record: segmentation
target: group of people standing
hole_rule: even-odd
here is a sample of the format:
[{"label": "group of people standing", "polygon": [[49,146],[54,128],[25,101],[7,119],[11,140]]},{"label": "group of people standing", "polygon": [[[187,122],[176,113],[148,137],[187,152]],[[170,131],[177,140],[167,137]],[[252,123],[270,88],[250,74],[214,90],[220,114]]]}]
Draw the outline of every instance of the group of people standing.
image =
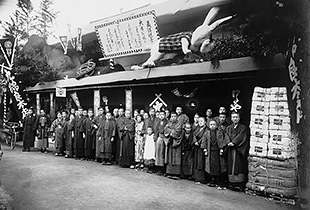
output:
[{"label": "group of people standing", "polygon": [[50,124],[49,119],[42,109],[39,116],[35,117],[31,108],[24,122],[24,150],[29,150],[28,139],[34,132],[43,142],[41,152],[47,152],[48,142],[48,129],[52,135],[55,142],[56,156],[63,155],[68,158],[72,157],[82,160],[92,160],[100,162],[104,165],[115,163],[121,166],[144,170],[148,172],[166,176],[172,179],[189,179],[212,186],[224,187],[228,186],[240,190],[244,189],[247,176],[247,158],[249,146],[248,129],[240,123],[240,113],[232,112],[229,118],[224,107],[220,107],[218,116],[212,118],[212,109],[207,109],[206,115],[195,114],[192,124],[187,115],[183,113],[182,106],[177,106],[175,111],[164,110],[156,112],[154,108],[150,108],[147,113],[143,110],[134,110],[133,117],[130,110],[114,109],[112,113],[102,107],[98,107],[98,114],[95,118],[93,109],[84,110],[80,108],[77,110],[71,109],[69,114],[65,111],[57,112],[57,118]]}]

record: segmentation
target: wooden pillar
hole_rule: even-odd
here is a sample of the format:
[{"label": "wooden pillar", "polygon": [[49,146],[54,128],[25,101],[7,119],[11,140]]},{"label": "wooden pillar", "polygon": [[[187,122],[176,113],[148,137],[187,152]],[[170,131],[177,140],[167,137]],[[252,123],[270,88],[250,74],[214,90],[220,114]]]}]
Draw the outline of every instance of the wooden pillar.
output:
[{"label": "wooden pillar", "polygon": [[132,89],[126,89],[125,92],[125,108],[126,110],[130,110],[132,114]]},{"label": "wooden pillar", "polygon": [[51,119],[53,119],[55,118],[55,108],[54,97],[54,93],[52,93],[54,92],[50,93],[50,114],[49,112]]},{"label": "wooden pillar", "polygon": [[98,114],[98,109],[100,106],[100,90],[94,90],[94,103],[93,101],[94,115],[97,116]]},{"label": "wooden pillar", "polygon": [[36,93],[36,108],[37,114],[40,114],[41,107],[40,100],[40,93]]},{"label": "wooden pillar", "polygon": [[310,131],[309,127],[310,123],[310,96],[309,98],[310,91],[309,87],[310,87],[310,48],[310,14],[309,12],[310,8],[310,4],[309,0],[303,0],[298,2],[300,7],[297,13],[300,15],[300,19],[297,19],[297,24],[301,24],[296,28],[302,28],[301,37],[301,42],[300,47],[303,51],[302,59],[300,61],[300,66],[298,69],[298,74],[300,75],[300,79],[302,106],[303,117],[300,123],[297,127],[301,144],[299,147],[300,149],[300,160],[299,164],[301,192],[301,197],[304,198],[300,201],[305,209],[310,209],[310,152]]}]

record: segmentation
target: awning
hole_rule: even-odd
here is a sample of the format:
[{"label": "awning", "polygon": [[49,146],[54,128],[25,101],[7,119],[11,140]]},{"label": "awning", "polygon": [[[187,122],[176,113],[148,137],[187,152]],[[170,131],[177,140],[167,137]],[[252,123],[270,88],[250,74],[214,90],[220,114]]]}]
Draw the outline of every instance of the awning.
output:
[{"label": "awning", "polygon": [[181,77],[183,78],[187,76],[200,75],[208,75],[249,72],[254,71],[265,71],[275,69],[285,68],[285,58],[282,54],[278,54],[272,59],[265,58],[266,60],[255,59],[251,57],[247,57],[230,59],[220,61],[220,65],[218,68],[214,68],[211,62],[206,62],[169,66],[159,67],[134,71],[127,71],[111,73],[107,74],[88,77],[78,80],[74,78],[61,80],[50,82],[46,82],[43,84],[37,84],[36,86],[27,88],[26,92],[50,92],[55,91],[56,87],[60,87],[65,88],[69,91],[77,88],[83,88],[88,89],[97,86],[103,86],[113,84],[113,83],[122,84],[138,82],[142,82],[147,83],[150,79],[163,78],[171,78],[172,80],[176,80]]}]

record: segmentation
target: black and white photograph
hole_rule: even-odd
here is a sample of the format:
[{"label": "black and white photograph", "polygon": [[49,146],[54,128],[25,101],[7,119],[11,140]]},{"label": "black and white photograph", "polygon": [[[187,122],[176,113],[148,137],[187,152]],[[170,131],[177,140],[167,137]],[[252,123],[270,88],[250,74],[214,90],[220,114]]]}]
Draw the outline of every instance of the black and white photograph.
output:
[{"label": "black and white photograph", "polygon": [[0,210],[244,210],[310,210],[310,0],[87,0],[0,0]]}]

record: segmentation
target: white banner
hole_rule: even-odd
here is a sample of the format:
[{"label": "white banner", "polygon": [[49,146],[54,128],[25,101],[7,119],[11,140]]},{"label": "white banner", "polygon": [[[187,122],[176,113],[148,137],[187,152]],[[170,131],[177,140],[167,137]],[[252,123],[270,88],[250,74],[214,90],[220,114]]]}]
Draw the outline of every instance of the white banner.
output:
[{"label": "white banner", "polygon": [[58,87],[56,87],[56,97],[66,97],[66,88]]},{"label": "white banner", "polygon": [[153,43],[159,39],[159,34],[158,32],[155,11],[146,11],[144,8],[144,11],[137,11],[133,14],[123,14],[106,19],[100,22],[96,23],[95,28],[97,35],[102,51],[103,55],[103,59],[107,59],[117,57],[149,52],[151,47]]}]

